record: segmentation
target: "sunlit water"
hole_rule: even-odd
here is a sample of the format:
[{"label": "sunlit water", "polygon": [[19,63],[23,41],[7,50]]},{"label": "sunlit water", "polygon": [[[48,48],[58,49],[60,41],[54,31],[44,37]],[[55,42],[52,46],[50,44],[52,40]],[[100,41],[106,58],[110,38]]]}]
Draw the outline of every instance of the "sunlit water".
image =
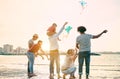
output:
[{"label": "sunlit water", "polygon": [[[91,56],[90,75],[90,79],[120,79],[120,54],[102,54],[99,56]],[[4,55],[0,55],[0,79],[28,79],[27,76],[27,61],[28,61],[26,56],[20,56],[16,55],[18,56],[8,55],[10,56]],[[37,76],[30,79],[49,79],[49,60],[47,60],[46,56],[45,59],[43,60],[42,61],[41,57],[37,57],[35,60],[34,70],[35,72],[38,76]],[[76,74],[75,72],[76,79],[78,79],[78,65],[77,58],[75,64],[77,68]],[[60,60],[61,64],[64,62],[64,57],[66,56],[61,56]],[[84,70],[83,75],[83,79],[85,78],[85,69],[82,70]],[[62,73],[61,74],[62,76]]]}]

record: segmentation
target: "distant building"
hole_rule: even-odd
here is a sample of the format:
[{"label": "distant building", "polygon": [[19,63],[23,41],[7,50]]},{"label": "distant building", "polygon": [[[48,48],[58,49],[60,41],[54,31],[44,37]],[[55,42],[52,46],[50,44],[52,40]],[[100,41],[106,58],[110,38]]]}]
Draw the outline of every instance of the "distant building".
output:
[{"label": "distant building", "polygon": [[0,52],[3,52],[3,48],[1,46],[0,48]]},{"label": "distant building", "polygon": [[14,52],[14,54],[25,54],[27,51],[27,49],[19,47],[18,46]]},{"label": "distant building", "polygon": [[13,53],[13,45],[5,44],[4,46],[3,44],[3,49],[4,53]]}]

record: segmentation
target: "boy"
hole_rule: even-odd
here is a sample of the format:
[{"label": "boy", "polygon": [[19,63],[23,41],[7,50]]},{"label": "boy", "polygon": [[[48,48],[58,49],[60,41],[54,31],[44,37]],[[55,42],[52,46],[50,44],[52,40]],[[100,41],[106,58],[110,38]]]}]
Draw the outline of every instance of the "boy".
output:
[{"label": "boy", "polygon": [[39,49],[43,54],[45,54],[48,60],[49,60],[48,55],[43,51],[41,47],[42,45],[42,41],[40,39],[37,44],[33,45],[28,51],[30,52],[34,52],[34,54],[37,58],[37,55],[40,55],[42,58],[43,59],[45,58],[40,54],[38,53]]}]

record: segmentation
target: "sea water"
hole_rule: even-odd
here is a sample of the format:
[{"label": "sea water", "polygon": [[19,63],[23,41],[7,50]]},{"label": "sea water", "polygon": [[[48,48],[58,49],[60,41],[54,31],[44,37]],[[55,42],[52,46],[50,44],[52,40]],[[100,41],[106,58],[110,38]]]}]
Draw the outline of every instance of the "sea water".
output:
[{"label": "sea water", "polygon": [[[91,56],[90,73],[90,79],[120,79],[120,54],[99,54],[101,55],[97,55]],[[27,79],[27,66],[28,60],[26,56],[24,55],[0,55],[0,79]],[[43,57],[46,59],[42,60],[42,58],[38,56],[38,57],[35,58],[34,68],[34,72],[39,76],[36,77],[31,78],[33,79],[49,79],[49,59],[48,61],[46,57]],[[78,59],[76,59],[75,64],[75,65],[77,69],[75,74],[76,78],[77,79],[78,79]],[[63,55],[60,56],[60,61],[61,65],[63,64],[65,56]],[[85,76],[85,64],[83,67],[83,79]],[[61,74],[62,76],[62,73]]]}]

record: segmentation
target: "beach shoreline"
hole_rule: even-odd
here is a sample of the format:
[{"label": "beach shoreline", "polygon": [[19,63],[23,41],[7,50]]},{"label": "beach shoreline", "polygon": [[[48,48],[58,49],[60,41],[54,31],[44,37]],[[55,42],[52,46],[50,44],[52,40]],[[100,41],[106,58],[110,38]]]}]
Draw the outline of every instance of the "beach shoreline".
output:
[{"label": "beach shoreline", "polygon": [[[111,55],[103,55],[101,56],[92,56],[91,60],[90,73],[90,79],[120,79],[120,60],[119,62],[120,58],[119,60],[120,55],[113,55],[112,54],[112,57],[119,57],[115,59],[117,60],[115,61],[113,61],[113,58],[112,58],[109,56],[111,56]],[[6,56],[0,55],[0,79],[28,79],[27,74],[27,57],[25,56]],[[29,78],[32,79],[49,79],[49,62],[45,57],[45,60],[41,60],[43,59],[39,57],[38,56],[35,60],[34,70],[37,75],[36,77]],[[78,64],[76,59],[75,65],[77,68],[77,70],[75,74],[76,78],[77,79],[78,79]],[[65,57],[61,56],[61,63],[61,65],[64,60],[62,60]],[[85,74],[83,71],[83,79],[85,78]],[[103,60],[101,61],[97,62],[99,61],[97,60]],[[85,70],[85,65],[83,69]],[[55,79],[57,79],[56,77],[55,75]],[[69,78],[69,76],[66,77]],[[111,58],[109,59],[109,57]],[[62,76],[62,73],[61,74]]]}]

